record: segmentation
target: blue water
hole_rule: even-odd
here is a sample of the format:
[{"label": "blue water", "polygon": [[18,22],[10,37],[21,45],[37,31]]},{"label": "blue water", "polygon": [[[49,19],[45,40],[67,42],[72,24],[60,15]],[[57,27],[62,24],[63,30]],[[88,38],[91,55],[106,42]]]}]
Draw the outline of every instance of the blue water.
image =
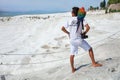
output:
[{"label": "blue water", "polygon": [[20,15],[28,15],[41,14],[48,14],[57,13],[68,12],[66,11],[35,11],[23,12],[6,12],[0,11],[0,17],[10,17]]}]

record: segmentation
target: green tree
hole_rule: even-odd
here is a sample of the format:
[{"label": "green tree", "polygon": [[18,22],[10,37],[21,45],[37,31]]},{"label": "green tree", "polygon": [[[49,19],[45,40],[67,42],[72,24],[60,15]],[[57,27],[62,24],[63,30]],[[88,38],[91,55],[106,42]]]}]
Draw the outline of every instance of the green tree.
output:
[{"label": "green tree", "polygon": [[105,9],[106,6],[106,1],[105,0],[103,1],[104,7]]},{"label": "green tree", "polygon": [[108,3],[109,5],[112,4],[120,3],[120,0],[109,0]]},{"label": "green tree", "polygon": [[99,8],[100,7],[96,7],[97,11]]},{"label": "green tree", "polygon": [[90,6],[90,10],[93,10],[93,6]]},{"label": "green tree", "polygon": [[101,9],[105,9],[106,5],[106,1],[104,0],[100,3],[100,5]]}]

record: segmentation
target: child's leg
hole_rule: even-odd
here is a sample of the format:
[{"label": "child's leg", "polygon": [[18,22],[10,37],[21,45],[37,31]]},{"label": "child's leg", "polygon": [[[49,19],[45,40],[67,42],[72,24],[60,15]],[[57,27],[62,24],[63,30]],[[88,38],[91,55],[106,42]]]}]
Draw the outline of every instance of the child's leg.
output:
[{"label": "child's leg", "polygon": [[95,62],[94,55],[92,48],[89,50],[89,55],[92,61],[92,66],[96,67],[103,66],[100,64]]},{"label": "child's leg", "polygon": [[75,71],[74,64],[74,55],[70,55],[70,62],[72,70],[72,73],[76,72]]}]

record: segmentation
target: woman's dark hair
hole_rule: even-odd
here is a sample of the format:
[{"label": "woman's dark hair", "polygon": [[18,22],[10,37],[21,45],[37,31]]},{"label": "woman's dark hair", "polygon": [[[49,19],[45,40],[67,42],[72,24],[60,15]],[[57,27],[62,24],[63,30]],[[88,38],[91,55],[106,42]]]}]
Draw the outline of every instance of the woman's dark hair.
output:
[{"label": "woman's dark hair", "polygon": [[[82,24],[82,29],[84,30],[83,20],[82,20],[77,17],[77,29],[76,33],[78,30],[80,25],[80,21]],[[79,7],[73,7],[72,9],[72,13],[76,14],[74,15],[77,16],[78,16]]]},{"label": "woman's dark hair", "polygon": [[79,8],[80,7],[73,7],[72,9],[72,13],[76,14],[74,15],[77,16]]}]

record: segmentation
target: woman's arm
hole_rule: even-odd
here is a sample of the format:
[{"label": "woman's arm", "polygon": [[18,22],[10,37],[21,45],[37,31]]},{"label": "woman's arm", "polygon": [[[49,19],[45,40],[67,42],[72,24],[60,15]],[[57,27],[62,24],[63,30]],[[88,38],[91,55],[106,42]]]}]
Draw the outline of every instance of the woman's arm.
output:
[{"label": "woman's arm", "polygon": [[69,35],[69,33],[64,27],[64,25],[61,29],[63,32]]},{"label": "woman's arm", "polygon": [[90,30],[90,26],[87,24],[85,25],[86,29],[84,33],[85,34]]}]

